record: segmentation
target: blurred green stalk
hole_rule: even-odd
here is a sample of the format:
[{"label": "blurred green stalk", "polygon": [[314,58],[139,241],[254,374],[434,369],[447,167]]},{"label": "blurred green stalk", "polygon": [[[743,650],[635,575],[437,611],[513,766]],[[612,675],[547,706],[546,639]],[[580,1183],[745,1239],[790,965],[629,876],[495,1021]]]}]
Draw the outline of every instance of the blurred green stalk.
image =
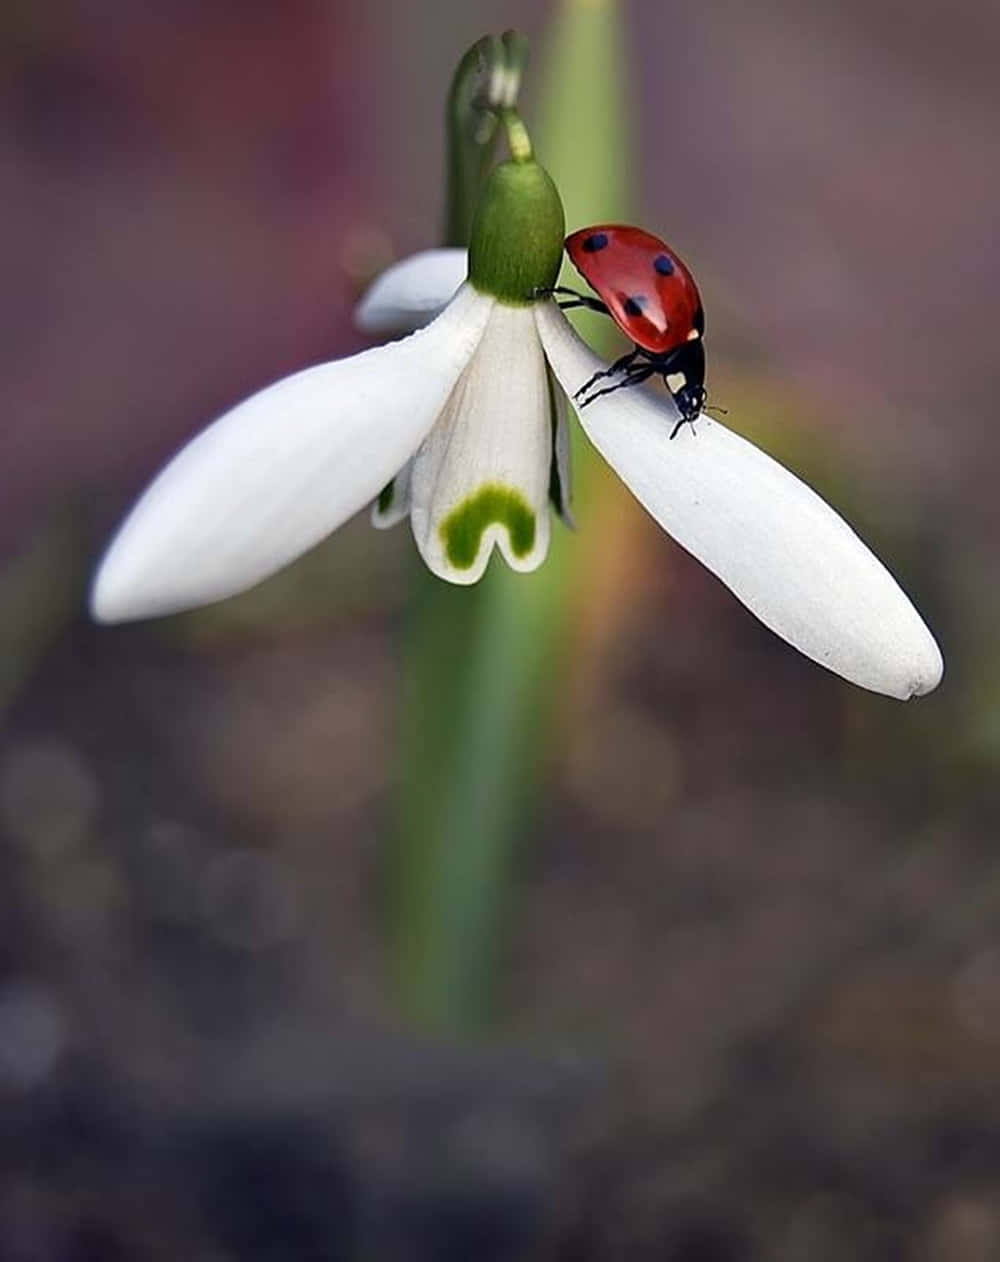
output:
[{"label": "blurred green stalk", "polygon": [[[581,542],[556,525],[549,559],[534,575],[515,575],[495,556],[483,580],[474,588],[452,587],[418,566],[405,663],[397,800],[387,871],[387,933],[398,1002],[405,1013],[424,1024],[451,1033],[479,1029],[493,1018],[517,844],[526,830],[537,789],[548,765],[558,697],[568,666],[563,650],[570,625],[572,596],[588,560]],[[541,127],[532,129],[539,160],[548,167],[564,197],[569,225],[625,216],[629,181],[623,101],[626,76],[617,6],[609,0],[569,0],[561,6],[542,75]],[[486,37],[462,59],[448,100],[449,172],[445,236],[449,244],[466,244],[475,202],[491,164],[494,135],[474,117],[475,78],[480,58],[496,56],[496,37]],[[590,462],[576,446],[575,484],[586,512]],[[510,33],[503,38],[504,55],[520,67],[527,56],[523,39]]]}]

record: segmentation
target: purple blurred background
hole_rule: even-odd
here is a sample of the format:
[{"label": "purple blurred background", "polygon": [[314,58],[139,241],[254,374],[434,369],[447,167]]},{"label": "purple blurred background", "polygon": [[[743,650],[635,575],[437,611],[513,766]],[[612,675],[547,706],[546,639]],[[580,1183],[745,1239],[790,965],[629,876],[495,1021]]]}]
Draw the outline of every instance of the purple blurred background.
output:
[{"label": "purple blurred background", "polygon": [[287,371],[361,346],[349,323],[354,295],[381,263],[436,240],[441,210],[442,98],[456,57],[483,32],[519,25],[537,52],[527,100],[537,99],[549,5],[487,2],[55,3],[7,5],[0,19],[0,376],[4,409],[0,521],[0,1259],[305,1258],[802,1259],[984,1260],[1000,1257],[1000,875],[996,770],[1000,740],[995,468],[996,322],[1000,9],[973,3],[625,4],[640,216],[695,265],[709,311],[712,387],[736,428],[757,436],[840,505],[896,571],[942,642],[949,672],[938,694],[905,707],[850,689],[778,643],[621,495],[633,547],[602,565],[576,640],[558,754],[522,855],[499,1030],[476,1049],[439,1046],[399,1028],[386,992],[378,929],[380,841],[390,792],[402,624],[414,558],[406,530],[377,535],[359,520],[265,588],[217,609],[160,624],[98,631],[82,615],[84,583],[109,529],[165,456],[223,407]]}]

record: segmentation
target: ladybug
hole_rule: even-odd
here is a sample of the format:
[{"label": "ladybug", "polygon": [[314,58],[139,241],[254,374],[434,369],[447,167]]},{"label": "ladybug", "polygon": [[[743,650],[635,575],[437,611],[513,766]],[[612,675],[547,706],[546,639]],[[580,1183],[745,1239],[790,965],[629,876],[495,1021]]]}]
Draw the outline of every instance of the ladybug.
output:
[{"label": "ladybug", "polygon": [[[698,289],[690,270],[673,249],[656,236],[637,227],[609,224],[583,228],[566,237],[565,248],[575,267],[599,295],[599,300],[559,287],[551,292],[571,295],[571,300],[559,302],[562,308],[582,306],[608,314],[634,344],[633,350],[593,377],[576,392],[575,398],[582,407],[604,394],[641,383],[654,375],[661,375],[681,415],[671,435],[672,439],[685,422],[693,423],[705,407],[704,311]],[[587,394],[601,378],[622,375],[622,380]]]}]

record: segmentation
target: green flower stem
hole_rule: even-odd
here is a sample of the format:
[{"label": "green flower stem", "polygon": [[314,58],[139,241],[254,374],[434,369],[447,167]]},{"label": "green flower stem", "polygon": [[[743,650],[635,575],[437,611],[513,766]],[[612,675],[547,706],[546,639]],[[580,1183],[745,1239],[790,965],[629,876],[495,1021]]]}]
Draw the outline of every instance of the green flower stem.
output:
[{"label": "green flower stem", "polygon": [[[622,7],[614,0],[562,0],[550,31],[542,79],[546,87],[539,103],[539,120],[534,129],[548,170],[561,194],[569,231],[597,222],[629,222],[635,214],[628,138],[631,134],[626,105],[629,80],[623,34]],[[575,311],[570,315],[590,344],[608,354],[619,340],[611,323],[605,316]],[[563,264],[570,283],[579,288],[579,278],[569,262]]]},{"label": "green flower stem", "polygon": [[517,111],[510,107],[502,109],[502,116],[506,130],[512,160],[516,163],[523,163],[530,162],[533,158],[533,150],[529,134]]},{"label": "green flower stem", "polygon": [[534,777],[545,693],[541,690],[550,643],[543,634],[534,644],[526,643],[526,622],[517,602],[522,584],[538,585],[539,576],[516,576],[494,564],[474,589],[450,587],[423,572],[418,579],[412,622],[401,740],[403,757],[389,891],[390,928],[397,993],[406,1014],[439,1029],[455,1031],[480,1029],[493,1016],[503,928],[509,907],[513,855]]},{"label": "green flower stem", "polygon": [[[569,665],[565,654],[574,597],[589,564],[583,540],[556,526],[548,562],[534,575],[514,574],[495,556],[483,580],[474,588],[455,588],[435,579],[416,561],[400,734],[400,765],[395,817],[387,870],[387,932],[397,996],[405,1013],[450,1033],[473,1031],[496,1019],[503,944],[514,897],[514,865],[519,844],[529,836],[538,787],[549,763],[559,699]],[[578,120],[605,112],[618,120],[625,76],[613,5],[575,0],[562,6],[548,74],[542,118]],[[603,127],[581,147],[576,126],[559,133],[551,122],[541,129],[550,141],[539,151],[575,192],[569,223],[628,213],[620,198],[629,181],[624,164],[624,128],[610,135]],[[452,245],[468,242],[475,207],[466,178],[472,162],[449,150],[448,226]],[[469,118],[454,118],[449,144],[468,144],[475,131]],[[471,103],[476,97],[453,87],[452,99]],[[517,142],[504,115],[512,157]],[[591,510],[584,494],[581,518]],[[507,58],[515,45],[501,41]],[[523,66],[523,42],[516,48]]]},{"label": "green flower stem", "polygon": [[[538,147],[562,196],[569,231],[594,223],[641,221],[629,141],[634,132],[628,109],[631,82],[625,40],[624,6],[613,0],[562,0],[556,11],[542,56],[542,78],[546,85],[533,129]],[[568,679],[572,669],[572,689],[563,689],[564,720],[574,724],[587,708],[586,695],[593,685],[593,656],[598,644],[612,644],[617,626],[628,616],[628,599],[608,600],[608,593],[624,593],[644,519],[643,512],[587,440],[578,424],[570,425],[574,496],[578,531],[565,548],[566,590],[561,635],[576,646],[577,661],[562,665]],[[566,312],[588,343],[611,361],[627,349],[627,343],[609,318],[583,309]],[[558,283],[580,288],[580,278],[566,257]]]}]

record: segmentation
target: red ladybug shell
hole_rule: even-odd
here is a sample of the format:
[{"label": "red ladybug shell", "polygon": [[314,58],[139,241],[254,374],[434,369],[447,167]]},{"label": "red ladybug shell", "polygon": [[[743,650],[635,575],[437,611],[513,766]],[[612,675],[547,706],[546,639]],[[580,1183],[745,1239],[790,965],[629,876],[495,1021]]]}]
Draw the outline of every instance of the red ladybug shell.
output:
[{"label": "red ladybug shell", "polygon": [[615,322],[636,345],[659,356],[704,335],[704,317],[700,296],[691,272],[673,249],[655,235],[630,225],[595,225],[576,231],[566,238],[565,247],[575,267],[603,300]]}]

